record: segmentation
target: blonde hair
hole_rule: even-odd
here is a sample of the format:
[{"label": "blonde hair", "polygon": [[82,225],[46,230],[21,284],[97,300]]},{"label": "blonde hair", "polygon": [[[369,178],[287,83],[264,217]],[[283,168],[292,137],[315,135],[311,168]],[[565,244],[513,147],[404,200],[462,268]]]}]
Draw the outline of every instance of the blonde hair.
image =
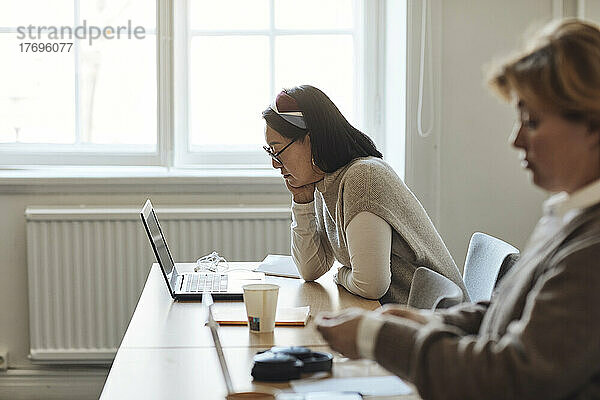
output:
[{"label": "blonde hair", "polygon": [[600,31],[595,24],[574,19],[551,22],[541,30],[523,53],[498,67],[489,80],[490,85],[503,99],[510,101],[514,93],[527,104],[536,105],[560,114],[567,119],[586,121],[593,127],[600,127]]}]

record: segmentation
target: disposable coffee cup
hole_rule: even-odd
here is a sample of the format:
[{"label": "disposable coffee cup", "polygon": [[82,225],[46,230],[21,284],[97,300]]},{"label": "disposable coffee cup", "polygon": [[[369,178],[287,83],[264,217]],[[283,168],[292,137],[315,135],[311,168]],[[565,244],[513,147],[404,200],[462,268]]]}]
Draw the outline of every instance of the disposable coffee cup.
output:
[{"label": "disposable coffee cup", "polygon": [[275,320],[277,305],[279,286],[274,284],[249,284],[243,286],[243,296],[248,319],[248,325],[251,332],[264,333],[273,332],[275,325]]}]

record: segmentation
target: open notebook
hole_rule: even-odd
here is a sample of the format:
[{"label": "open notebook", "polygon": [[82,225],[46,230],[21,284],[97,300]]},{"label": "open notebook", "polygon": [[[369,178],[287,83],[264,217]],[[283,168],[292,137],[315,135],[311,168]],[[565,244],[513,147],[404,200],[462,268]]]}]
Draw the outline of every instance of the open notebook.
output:
[{"label": "open notebook", "polygon": [[[305,306],[301,307],[288,307],[278,308],[276,314],[276,326],[305,326],[309,318],[310,312],[310,306]],[[244,307],[239,308],[217,309],[213,309],[214,319],[221,325],[247,325],[247,315]]]}]

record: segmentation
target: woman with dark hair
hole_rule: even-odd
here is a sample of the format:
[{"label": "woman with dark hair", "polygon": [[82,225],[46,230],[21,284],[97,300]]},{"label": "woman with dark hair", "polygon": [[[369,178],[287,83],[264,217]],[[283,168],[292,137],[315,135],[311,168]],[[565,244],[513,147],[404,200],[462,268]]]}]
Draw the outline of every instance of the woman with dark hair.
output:
[{"label": "woman with dark hair", "polygon": [[446,247],[420,203],[388,164],[381,160],[382,156],[370,138],[352,126],[323,92],[312,86],[304,85],[279,92],[274,103],[262,113],[266,123],[266,151],[271,156],[273,168],[279,169],[293,198],[292,256],[303,278],[308,281],[317,279],[329,270],[336,259],[343,265],[337,272],[334,279],[352,293],[369,299],[379,299],[382,303],[395,302],[406,303],[414,271],[419,267],[426,267],[447,277],[458,285],[468,299],[460,274]]},{"label": "woman with dark hair", "polygon": [[352,358],[372,358],[387,369],[414,383],[423,399],[600,399],[600,67],[600,28],[575,19],[549,24],[525,52],[501,65],[490,80],[492,87],[517,108],[518,119],[513,136],[513,145],[522,152],[522,165],[529,170],[536,185],[550,192],[559,192],[544,202],[544,212],[519,260],[501,281],[490,302],[464,303],[445,310],[426,313],[400,306],[387,306],[382,313],[367,313],[352,308],[336,315],[324,315],[317,319],[317,326],[332,348]]}]

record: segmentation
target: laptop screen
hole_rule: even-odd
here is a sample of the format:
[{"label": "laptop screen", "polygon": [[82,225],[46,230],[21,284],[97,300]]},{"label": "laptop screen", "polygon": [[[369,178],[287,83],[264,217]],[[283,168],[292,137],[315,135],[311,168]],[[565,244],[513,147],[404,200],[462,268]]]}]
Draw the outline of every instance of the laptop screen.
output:
[{"label": "laptop screen", "polygon": [[168,275],[173,271],[174,263],[164,237],[157,218],[149,200],[148,200],[142,211],[142,218],[153,247],[156,256],[165,274]]}]

